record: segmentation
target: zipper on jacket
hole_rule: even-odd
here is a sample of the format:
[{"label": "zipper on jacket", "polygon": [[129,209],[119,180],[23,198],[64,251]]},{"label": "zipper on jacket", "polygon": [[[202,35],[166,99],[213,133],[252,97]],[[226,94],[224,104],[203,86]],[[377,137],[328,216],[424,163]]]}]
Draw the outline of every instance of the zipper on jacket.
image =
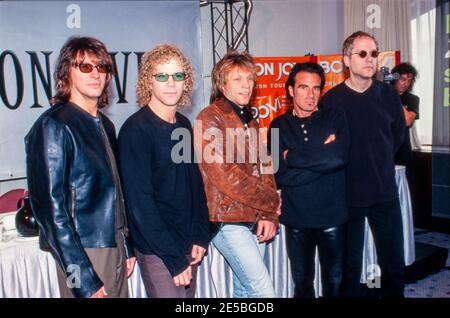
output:
[{"label": "zipper on jacket", "polygon": [[72,198],[71,207],[71,214],[73,219],[75,219],[75,200],[76,198],[75,187],[72,187],[71,192],[71,200]]}]

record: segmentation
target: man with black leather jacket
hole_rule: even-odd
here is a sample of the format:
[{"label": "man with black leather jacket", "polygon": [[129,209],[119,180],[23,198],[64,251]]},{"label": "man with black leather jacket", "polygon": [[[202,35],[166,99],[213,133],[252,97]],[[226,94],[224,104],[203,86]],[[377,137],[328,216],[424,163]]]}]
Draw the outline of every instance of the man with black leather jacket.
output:
[{"label": "man with black leather jacket", "polygon": [[98,110],[108,103],[107,88],[112,78],[112,61],[103,43],[94,38],[84,37],[71,37],[63,46],[57,61],[55,72],[56,94],[52,101],[52,107],[40,116],[25,138],[28,186],[33,210],[40,229],[40,248],[51,252],[57,264],[58,281],[61,297],[89,297],[93,298],[114,297],[128,297],[127,277],[132,273],[135,261],[127,244],[127,225],[119,176],[115,160],[116,142],[114,124]]}]

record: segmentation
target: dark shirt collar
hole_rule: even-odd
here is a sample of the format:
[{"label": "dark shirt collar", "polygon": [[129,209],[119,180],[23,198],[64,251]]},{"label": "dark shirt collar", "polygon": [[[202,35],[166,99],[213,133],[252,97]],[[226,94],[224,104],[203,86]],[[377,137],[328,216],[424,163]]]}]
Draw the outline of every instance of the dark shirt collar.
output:
[{"label": "dark shirt collar", "polygon": [[236,104],[229,100],[230,99],[225,98],[225,99],[229,104],[233,110],[238,116],[241,120],[244,125],[250,123],[254,118],[253,113],[249,105],[245,105],[245,106],[241,108]]},{"label": "dark shirt collar", "polygon": [[309,123],[315,118],[320,115],[321,111],[320,112],[321,108],[319,106],[318,110],[313,112],[310,116],[306,117],[299,117],[295,115],[294,109],[291,110],[291,115],[298,121],[302,123]]}]

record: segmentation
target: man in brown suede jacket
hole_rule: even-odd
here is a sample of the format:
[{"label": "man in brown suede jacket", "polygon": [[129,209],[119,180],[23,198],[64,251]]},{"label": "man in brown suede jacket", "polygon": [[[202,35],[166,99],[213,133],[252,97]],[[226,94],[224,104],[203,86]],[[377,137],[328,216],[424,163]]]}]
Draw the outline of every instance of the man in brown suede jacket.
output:
[{"label": "man in brown suede jacket", "polygon": [[263,156],[262,150],[267,148],[259,142],[258,123],[254,120],[248,104],[255,84],[256,74],[252,57],[246,52],[229,51],[213,69],[211,104],[201,111],[197,119],[194,130],[196,151],[205,187],[210,219],[216,230],[216,234],[212,240],[214,245],[224,257],[233,270],[234,297],[276,297],[273,284],[263,261],[265,242],[272,239],[276,233],[281,203],[275,187],[273,174],[266,172],[264,165],[270,166],[270,156]]}]

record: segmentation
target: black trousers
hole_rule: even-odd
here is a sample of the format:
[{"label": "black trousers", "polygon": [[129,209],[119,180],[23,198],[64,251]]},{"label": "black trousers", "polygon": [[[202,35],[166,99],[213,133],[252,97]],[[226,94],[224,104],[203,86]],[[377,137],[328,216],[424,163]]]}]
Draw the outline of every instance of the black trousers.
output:
[{"label": "black trousers", "polygon": [[350,215],[350,219],[347,223],[345,233],[346,231],[345,261],[342,291],[344,297],[362,297],[360,286],[360,279],[362,270],[364,239],[365,217],[367,217],[373,236],[377,255],[377,261],[381,271],[381,276],[380,293],[377,293],[382,297],[403,297],[404,293],[404,270],[405,268],[403,246],[403,231],[400,204],[398,198],[393,200],[368,207],[359,208],[353,207],[349,208]]},{"label": "black trousers", "polygon": [[286,226],[287,251],[291,264],[291,271],[295,287],[294,294],[294,298],[314,298],[315,294],[313,282],[315,274],[315,258],[316,246],[318,249],[321,271],[323,297],[339,297],[342,277],[344,245],[344,230],[342,225],[337,227],[311,229],[313,228],[295,228]]}]

